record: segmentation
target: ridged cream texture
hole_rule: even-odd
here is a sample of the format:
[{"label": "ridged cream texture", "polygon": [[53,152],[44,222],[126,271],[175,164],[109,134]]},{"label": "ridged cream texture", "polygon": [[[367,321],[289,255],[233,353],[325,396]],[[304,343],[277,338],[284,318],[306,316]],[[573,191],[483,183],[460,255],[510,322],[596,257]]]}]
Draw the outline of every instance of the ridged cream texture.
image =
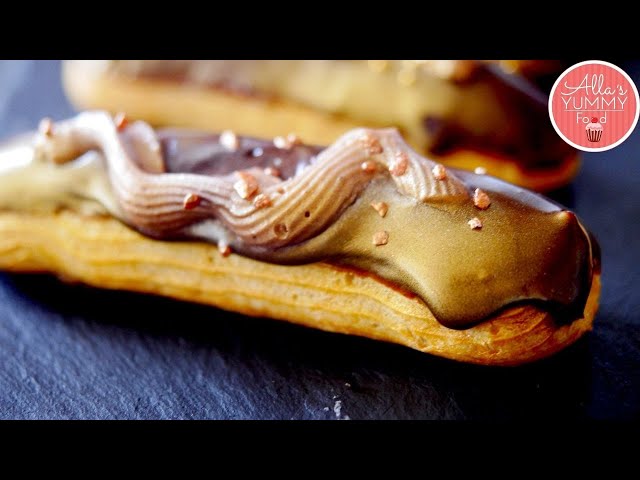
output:
[{"label": "ridged cream texture", "polygon": [[[242,198],[234,186],[242,179],[236,173],[224,176],[208,176],[180,173],[165,173],[162,168],[161,150],[153,130],[145,122],[137,122],[126,127],[120,132],[112,117],[104,112],[84,112],[76,117],[56,124],[51,135],[41,137],[36,150],[38,155],[55,163],[70,161],[89,150],[97,149],[104,155],[112,187],[120,207],[122,220],[148,235],[164,238],[185,233],[185,228],[205,220],[215,219],[221,222],[231,234],[230,243],[244,252],[255,248],[277,248],[303,242],[325,230],[375,177],[387,177],[401,193],[419,201],[444,202],[466,201],[469,195],[464,185],[451,173],[444,179],[436,180],[432,171],[436,164],[415,153],[394,129],[377,130],[359,129],[348,132],[331,146],[321,152],[310,166],[292,178],[282,181],[255,168],[246,172],[254,177],[260,187],[256,193],[268,196],[272,205],[260,208],[249,198]],[[189,194],[202,200],[193,209],[185,210],[184,201]],[[308,211],[314,211],[313,219],[309,218]],[[405,167],[397,170],[404,161]]]}]

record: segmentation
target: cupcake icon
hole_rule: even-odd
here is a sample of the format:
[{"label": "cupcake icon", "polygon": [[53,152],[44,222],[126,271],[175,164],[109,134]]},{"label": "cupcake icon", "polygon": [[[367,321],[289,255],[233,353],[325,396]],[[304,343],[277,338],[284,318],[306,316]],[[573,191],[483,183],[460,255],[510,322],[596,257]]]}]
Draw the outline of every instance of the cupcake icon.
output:
[{"label": "cupcake icon", "polygon": [[597,117],[592,117],[590,122],[586,127],[586,131],[587,137],[589,142],[600,142],[602,137],[603,127],[599,122]]}]

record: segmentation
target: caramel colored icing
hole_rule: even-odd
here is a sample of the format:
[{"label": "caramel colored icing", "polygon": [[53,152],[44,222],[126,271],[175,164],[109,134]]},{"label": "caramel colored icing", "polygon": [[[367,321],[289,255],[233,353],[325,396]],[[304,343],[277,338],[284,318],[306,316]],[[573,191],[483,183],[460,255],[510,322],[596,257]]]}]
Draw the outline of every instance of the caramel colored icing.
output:
[{"label": "caramel colored icing", "polygon": [[[175,130],[155,131],[142,122],[117,123],[103,112],[88,112],[58,124],[38,138],[33,160],[0,174],[0,208],[31,209],[29,199],[41,196],[29,183],[29,173],[46,167],[57,181],[37,185],[50,193],[44,202],[74,209],[72,197],[96,204],[144,234],[163,239],[198,239],[212,242],[252,258],[274,263],[297,264],[324,261],[365,270],[411,291],[423,299],[442,324],[452,328],[466,328],[485,319],[503,307],[519,301],[541,301],[560,318],[570,320],[581,317],[594,270],[600,268],[597,247],[575,215],[543,197],[488,176],[446,169],[412,151],[394,130],[357,130],[349,132],[329,148],[307,147],[292,139],[279,139],[273,143],[226,134],[220,136]],[[77,187],[77,178],[90,179],[92,187]],[[18,200],[13,189],[17,179],[23,193]],[[111,195],[105,195],[103,185],[111,184]]]}]

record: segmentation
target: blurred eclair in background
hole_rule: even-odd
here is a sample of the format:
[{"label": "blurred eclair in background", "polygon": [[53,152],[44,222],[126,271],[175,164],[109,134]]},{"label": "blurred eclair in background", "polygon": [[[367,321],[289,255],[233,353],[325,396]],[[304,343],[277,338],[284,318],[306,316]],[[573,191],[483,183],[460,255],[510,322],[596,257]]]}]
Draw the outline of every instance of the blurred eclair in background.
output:
[{"label": "blurred eclair in background", "polygon": [[101,61],[66,61],[63,73],[65,90],[72,103],[80,109],[105,109],[114,113],[123,111],[133,118],[143,119],[157,126],[169,125],[219,131],[230,129],[240,134],[266,138],[294,133],[307,143],[328,145],[347,130],[357,127],[396,127],[418,151],[448,166],[487,173],[528,188],[545,191],[560,187],[571,181],[579,168],[579,156],[555,132],[549,119],[546,94],[533,82],[562,69],[559,61],[507,60],[495,61],[445,60],[105,60]]}]

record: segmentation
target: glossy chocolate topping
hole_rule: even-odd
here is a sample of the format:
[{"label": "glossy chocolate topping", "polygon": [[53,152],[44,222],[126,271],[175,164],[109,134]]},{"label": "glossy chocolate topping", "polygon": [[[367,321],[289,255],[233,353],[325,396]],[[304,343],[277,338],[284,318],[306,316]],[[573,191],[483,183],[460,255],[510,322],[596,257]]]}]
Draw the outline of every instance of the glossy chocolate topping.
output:
[{"label": "glossy chocolate topping", "polygon": [[268,169],[271,174],[282,179],[291,178],[309,166],[312,160],[324,148],[310,146],[302,144],[294,144],[286,149],[276,147],[273,141],[243,137],[237,137],[238,143],[237,149],[231,150],[220,143],[220,135],[183,130],[169,129],[163,129],[156,132],[162,146],[163,156],[167,171],[209,175],[227,175],[236,171],[249,170],[253,168]]},{"label": "glossy chocolate topping", "polygon": [[411,150],[394,130],[355,130],[324,150],[283,139],[273,143],[243,138],[176,131],[155,132],[141,121],[119,128],[105,112],[89,112],[55,126],[53,133],[41,139],[37,155],[59,163],[69,161],[88,150],[101,150],[120,211],[113,213],[138,231],[157,238],[196,238],[228,245],[236,252],[268,262],[292,264],[326,261],[366,270],[413,292],[423,299],[443,326],[466,329],[516,301],[540,301],[560,319],[581,318],[594,271],[599,268],[598,248],[574,214],[541,196],[487,176],[445,169]]}]

